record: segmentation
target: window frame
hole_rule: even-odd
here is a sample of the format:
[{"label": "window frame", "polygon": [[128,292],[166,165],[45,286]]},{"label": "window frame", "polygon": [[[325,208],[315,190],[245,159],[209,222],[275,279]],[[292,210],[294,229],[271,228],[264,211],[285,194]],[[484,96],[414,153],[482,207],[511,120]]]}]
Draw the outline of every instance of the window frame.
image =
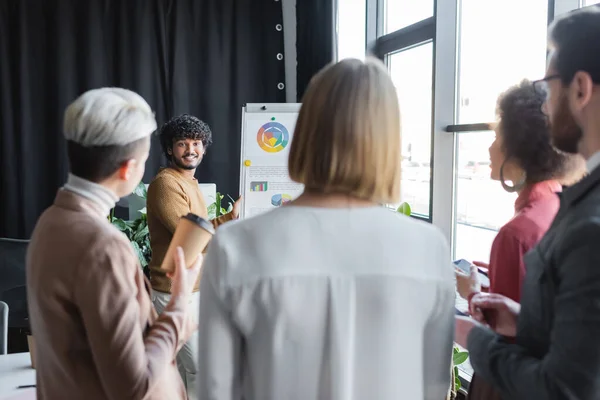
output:
[{"label": "window frame", "polygon": [[389,68],[389,56],[394,53],[410,49],[432,41],[433,53],[432,77],[431,134],[430,141],[431,145],[430,156],[429,207],[428,215],[414,214],[413,218],[432,223],[434,212],[432,196],[434,188],[434,157],[435,107],[436,101],[435,97],[436,61],[436,22],[437,0],[434,0],[434,15],[390,33],[383,34],[385,17],[385,0],[366,0],[366,53],[379,59]]},{"label": "window frame", "polygon": [[[433,16],[393,32],[383,34],[385,17],[385,0],[365,0],[366,12],[366,46],[365,53],[377,57],[388,65],[387,55],[431,41],[433,44],[432,111],[430,196],[429,205],[429,216],[416,215],[412,217],[432,223],[442,230],[451,245],[453,256],[455,251],[456,179],[458,140],[457,134],[488,130],[491,123],[487,121],[465,124],[457,124],[459,65],[458,67],[460,16],[461,0],[449,1],[434,0],[434,11]],[[555,16],[582,7],[584,0],[548,0],[548,25],[553,21]]]}]

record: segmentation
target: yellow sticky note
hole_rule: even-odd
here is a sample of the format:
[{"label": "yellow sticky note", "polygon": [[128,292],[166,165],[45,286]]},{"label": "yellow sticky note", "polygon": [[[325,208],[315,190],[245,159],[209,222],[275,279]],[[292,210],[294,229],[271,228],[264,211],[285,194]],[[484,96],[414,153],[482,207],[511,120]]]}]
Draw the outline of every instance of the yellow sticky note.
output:
[{"label": "yellow sticky note", "polygon": [[245,160],[244,163],[245,166],[247,167],[251,166],[251,161],[249,160]]}]

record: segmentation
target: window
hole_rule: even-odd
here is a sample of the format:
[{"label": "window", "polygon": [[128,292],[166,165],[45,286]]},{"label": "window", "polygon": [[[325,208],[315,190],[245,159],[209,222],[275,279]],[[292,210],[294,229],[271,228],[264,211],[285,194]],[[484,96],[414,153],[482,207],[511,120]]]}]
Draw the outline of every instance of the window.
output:
[{"label": "window", "polygon": [[584,6],[589,6],[597,4],[600,4],[600,0],[584,0]]},{"label": "window", "polygon": [[384,35],[398,30],[404,28],[434,15],[434,0],[420,0],[416,1],[412,0],[384,0]]},{"label": "window", "polygon": [[433,66],[433,42],[423,44],[388,55],[388,64],[392,79],[397,89],[401,115],[403,160],[402,169],[401,200],[410,203],[413,213],[427,217],[430,215],[431,149],[432,86]]},{"label": "window", "polygon": [[495,106],[498,95],[524,78],[539,79],[545,71],[547,35],[547,0],[462,0],[462,4],[459,31],[459,83],[458,88],[459,100],[458,124],[482,122],[491,122],[495,120]]},{"label": "window", "polygon": [[[547,20],[548,0],[529,0],[525,2],[518,0],[462,0],[462,7],[460,11],[458,69],[458,90],[457,119],[459,124],[484,123],[496,121],[496,102],[499,95],[507,89],[525,79],[537,79],[544,75],[546,60]],[[499,183],[490,179],[488,147],[494,139],[494,132],[480,132],[458,133],[455,176],[455,208],[454,243],[455,257],[471,260],[488,261],[489,251],[497,230],[513,216],[515,195],[506,193]],[[509,20],[511,29],[505,29]],[[491,14],[495,18],[487,18]]]},{"label": "window", "polygon": [[337,7],[338,12],[337,19],[337,59],[352,58],[364,59],[366,46],[366,0],[338,0]]},{"label": "window", "polygon": [[457,258],[488,260],[491,245],[496,233],[513,215],[516,195],[505,192],[499,183],[490,179],[488,148],[495,135],[485,125],[496,121],[496,101],[500,94],[523,79],[539,79],[545,73],[547,28],[549,3],[552,7],[550,15],[557,15],[577,7],[599,3],[600,0],[464,0],[458,1],[410,0],[338,0],[338,39],[339,57],[364,57],[366,45],[373,54],[386,62],[397,89],[401,111],[403,140],[402,201],[408,201],[416,217],[424,217],[442,229],[452,243],[454,254]]},{"label": "window", "polygon": [[[489,260],[490,249],[498,229],[512,217],[516,195],[505,192],[499,182],[491,180],[488,149],[495,136],[487,124],[496,121],[496,102],[500,94],[523,79],[540,79],[545,73],[548,19],[579,7],[599,4],[600,0],[418,0],[355,0],[339,0],[339,36],[343,32],[342,14],[351,2],[361,17],[348,23],[345,38],[350,45],[353,40],[359,43],[356,48],[368,44],[369,51],[386,62],[398,93],[402,122],[402,201],[410,202],[413,213],[426,218],[441,229],[451,242],[455,258],[483,261]],[[340,57],[344,54],[340,43]]]},{"label": "window", "polygon": [[495,135],[493,131],[458,133],[456,180],[456,195],[455,258],[488,262],[492,244],[497,232],[513,215],[516,195],[504,191],[499,182],[490,179],[490,168],[488,152],[489,147],[494,140]]},{"label": "window", "polygon": [[432,140],[434,54],[435,25],[433,0],[422,0],[418,2],[401,0],[367,0],[367,42],[372,53],[387,64],[392,79],[397,89],[401,115],[402,155],[401,201],[410,203],[413,216],[431,221]]}]

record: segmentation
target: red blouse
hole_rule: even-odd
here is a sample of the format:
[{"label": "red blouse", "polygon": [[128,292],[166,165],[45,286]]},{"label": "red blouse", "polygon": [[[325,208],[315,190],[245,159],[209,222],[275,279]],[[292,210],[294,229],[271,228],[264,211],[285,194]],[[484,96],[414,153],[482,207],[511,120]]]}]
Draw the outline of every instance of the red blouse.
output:
[{"label": "red blouse", "polygon": [[519,302],[521,293],[521,287],[525,273],[525,266],[523,260],[524,255],[538,243],[549,228],[559,208],[560,200],[556,193],[561,192],[561,186],[557,181],[551,180],[534,184],[524,189],[519,195],[515,203],[515,216],[500,229],[492,245],[489,266],[490,292],[501,294]]}]

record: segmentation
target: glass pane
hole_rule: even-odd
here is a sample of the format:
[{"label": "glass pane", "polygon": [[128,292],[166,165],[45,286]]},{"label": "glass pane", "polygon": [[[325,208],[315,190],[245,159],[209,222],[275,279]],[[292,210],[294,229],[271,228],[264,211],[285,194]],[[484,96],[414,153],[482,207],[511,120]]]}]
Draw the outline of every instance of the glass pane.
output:
[{"label": "glass pane", "polygon": [[600,4],[600,0],[584,0],[584,6],[589,6],[591,5]]},{"label": "glass pane", "polygon": [[488,262],[492,243],[498,229],[511,219],[514,213],[514,203],[517,195],[506,192],[498,181],[490,180],[490,165],[488,149],[494,140],[494,131],[479,132],[463,133],[458,134],[458,151],[456,177],[456,220],[455,243],[455,259],[463,258],[472,261],[481,261]]},{"label": "glass pane", "polygon": [[364,59],[366,50],[366,0],[338,0],[337,41],[338,60],[346,58],[353,58]]},{"label": "glass pane", "polygon": [[385,0],[384,7],[384,34],[390,33],[411,25],[434,15],[434,0],[420,0],[416,1],[412,0]]},{"label": "glass pane", "polygon": [[409,203],[414,214],[429,216],[430,195],[431,159],[432,80],[433,70],[433,43],[429,42],[420,46],[411,48],[389,55],[388,59],[391,76],[397,90],[399,99],[401,116],[403,164],[402,170],[401,200]]},{"label": "glass pane", "polygon": [[462,0],[459,40],[459,90],[458,119],[459,123],[491,122],[495,120],[495,106],[498,95],[523,79],[539,79],[545,73],[547,30],[547,14],[548,0]]}]

